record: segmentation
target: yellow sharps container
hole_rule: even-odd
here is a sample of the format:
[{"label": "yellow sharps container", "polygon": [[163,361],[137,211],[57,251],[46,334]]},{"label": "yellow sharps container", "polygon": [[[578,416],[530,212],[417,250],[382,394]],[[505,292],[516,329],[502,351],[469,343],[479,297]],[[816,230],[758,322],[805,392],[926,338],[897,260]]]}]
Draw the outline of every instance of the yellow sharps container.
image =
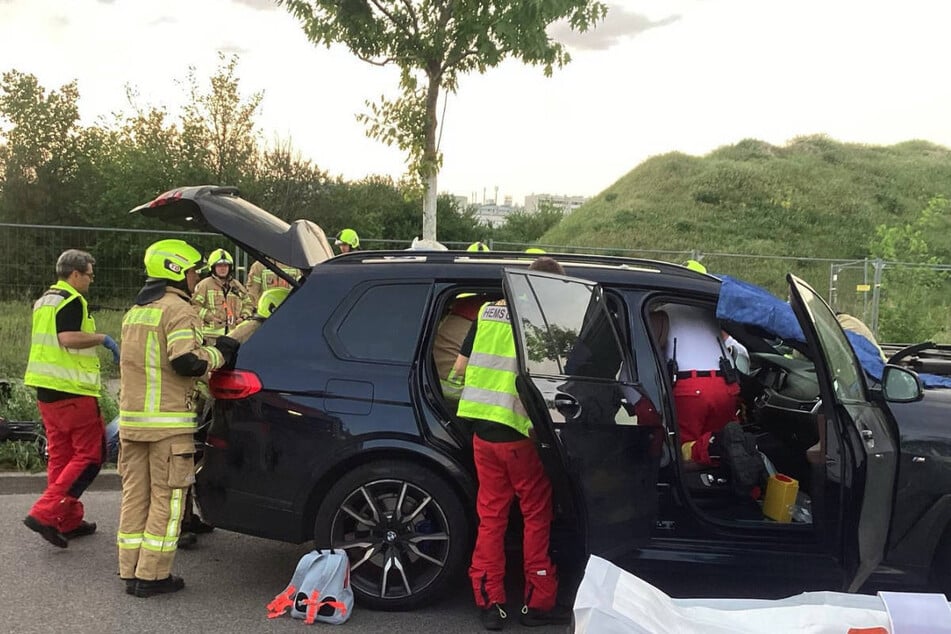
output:
[{"label": "yellow sharps container", "polygon": [[799,484],[797,480],[782,474],[774,474],[769,477],[763,509],[763,515],[779,522],[790,522],[792,510],[797,498]]}]

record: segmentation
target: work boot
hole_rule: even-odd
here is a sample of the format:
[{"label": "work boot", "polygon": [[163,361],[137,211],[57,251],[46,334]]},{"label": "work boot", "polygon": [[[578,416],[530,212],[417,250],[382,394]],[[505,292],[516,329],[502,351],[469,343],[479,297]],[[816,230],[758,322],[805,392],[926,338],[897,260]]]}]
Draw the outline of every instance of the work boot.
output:
[{"label": "work boot", "polygon": [[196,534],[203,534],[212,532],[215,527],[202,521],[198,516],[193,514],[189,520],[182,523],[182,531]]},{"label": "work boot", "polygon": [[162,580],[136,580],[133,592],[134,596],[142,598],[146,598],[158,594],[173,593],[183,589],[185,586],[184,580],[180,577],[172,575]]},{"label": "work boot", "polygon": [[507,618],[507,614],[501,604],[495,603],[487,608],[482,609],[480,618],[484,629],[491,631],[499,631],[503,629],[505,619]]},{"label": "work boot", "polygon": [[63,536],[70,540],[76,538],[90,535],[96,532],[97,527],[96,523],[83,520],[80,525],[73,529],[64,533]]},{"label": "work boot", "polygon": [[136,579],[134,578],[121,578],[125,585],[125,592],[130,595],[134,595],[135,591]]},{"label": "work boot", "polygon": [[193,547],[197,544],[197,536],[192,532],[181,532],[178,539],[177,543],[177,547],[181,549],[189,549]]},{"label": "work boot", "polygon": [[520,617],[520,623],[524,626],[528,627],[554,625],[570,624],[571,620],[572,612],[570,608],[563,606],[556,605],[552,609],[544,611],[536,608],[531,608],[523,606]]},{"label": "work boot", "polygon": [[41,522],[31,515],[29,515],[22,521],[27,527],[36,532],[48,542],[60,548],[68,548],[68,540],[55,526],[47,524]]}]

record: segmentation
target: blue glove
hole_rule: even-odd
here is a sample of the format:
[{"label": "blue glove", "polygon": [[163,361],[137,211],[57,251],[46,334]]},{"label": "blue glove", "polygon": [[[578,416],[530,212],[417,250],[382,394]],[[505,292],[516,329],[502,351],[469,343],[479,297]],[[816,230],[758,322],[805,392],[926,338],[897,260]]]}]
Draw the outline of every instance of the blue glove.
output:
[{"label": "blue glove", "polygon": [[104,335],[104,339],[102,345],[112,352],[113,356],[114,362],[118,364],[120,359],[120,350],[119,346],[115,340],[108,335]]}]

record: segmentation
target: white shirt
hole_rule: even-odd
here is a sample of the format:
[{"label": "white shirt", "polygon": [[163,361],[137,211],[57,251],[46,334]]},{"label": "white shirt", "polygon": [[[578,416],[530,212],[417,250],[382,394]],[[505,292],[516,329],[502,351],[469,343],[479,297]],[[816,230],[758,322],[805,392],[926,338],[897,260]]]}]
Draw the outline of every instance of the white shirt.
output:
[{"label": "white shirt", "polygon": [[720,326],[714,315],[707,309],[691,306],[670,304],[663,307],[669,318],[669,328],[666,353],[667,359],[674,358],[674,347],[676,341],[676,359],[678,371],[695,370],[720,370],[720,359],[724,356],[720,344]]},{"label": "white shirt", "polygon": [[750,370],[750,357],[747,348],[731,336],[727,336],[724,342],[725,347],[731,358],[731,360],[735,368],[744,374],[749,374]]}]

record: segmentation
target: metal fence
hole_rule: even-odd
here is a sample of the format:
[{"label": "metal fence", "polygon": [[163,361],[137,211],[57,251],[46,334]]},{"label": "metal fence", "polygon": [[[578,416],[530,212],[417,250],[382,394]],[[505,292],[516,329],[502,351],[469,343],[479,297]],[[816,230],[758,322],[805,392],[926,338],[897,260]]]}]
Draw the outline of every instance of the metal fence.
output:
[{"label": "metal fence", "polygon": [[[848,259],[751,255],[691,250],[634,249],[572,245],[531,244],[489,241],[491,250],[522,251],[529,247],[539,247],[549,252],[586,253],[643,258],[681,263],[688,259],[700,260],[711,273],[732,275],[760,285],[783,298],[787,292],[785,277],[790,271],[808,282],[828,299],[833,308],[859,317],[877,333],[881,330],[883,315],[890,319],[891,332],[902,332],[893,328],[897,319],[912,327],[931,329],[937,334],[948,332],[948,280],[951,276],[951,266]],[[4,256],[0,262],[0,299],[31,301],[53,281],[55,260],[64,249],[76,248],[88,251],[96,257],[96,280],[90,290],[90,304],[111,307],[126,307],[143,283],[142,257],[146,247],[156,240],[172,237],[186,239],[206,254],[217,247],[224,247],[235,255],[238,278],[244,280],[250,262],[246,254],[218,234],[92,227],[79,227],[14,224],[0,224],[0,247]],[[362,249],[406,249],[413,239],[384,239],[362,238]],[[470,242],[444,242],[451,249],[465,249]]]}]

